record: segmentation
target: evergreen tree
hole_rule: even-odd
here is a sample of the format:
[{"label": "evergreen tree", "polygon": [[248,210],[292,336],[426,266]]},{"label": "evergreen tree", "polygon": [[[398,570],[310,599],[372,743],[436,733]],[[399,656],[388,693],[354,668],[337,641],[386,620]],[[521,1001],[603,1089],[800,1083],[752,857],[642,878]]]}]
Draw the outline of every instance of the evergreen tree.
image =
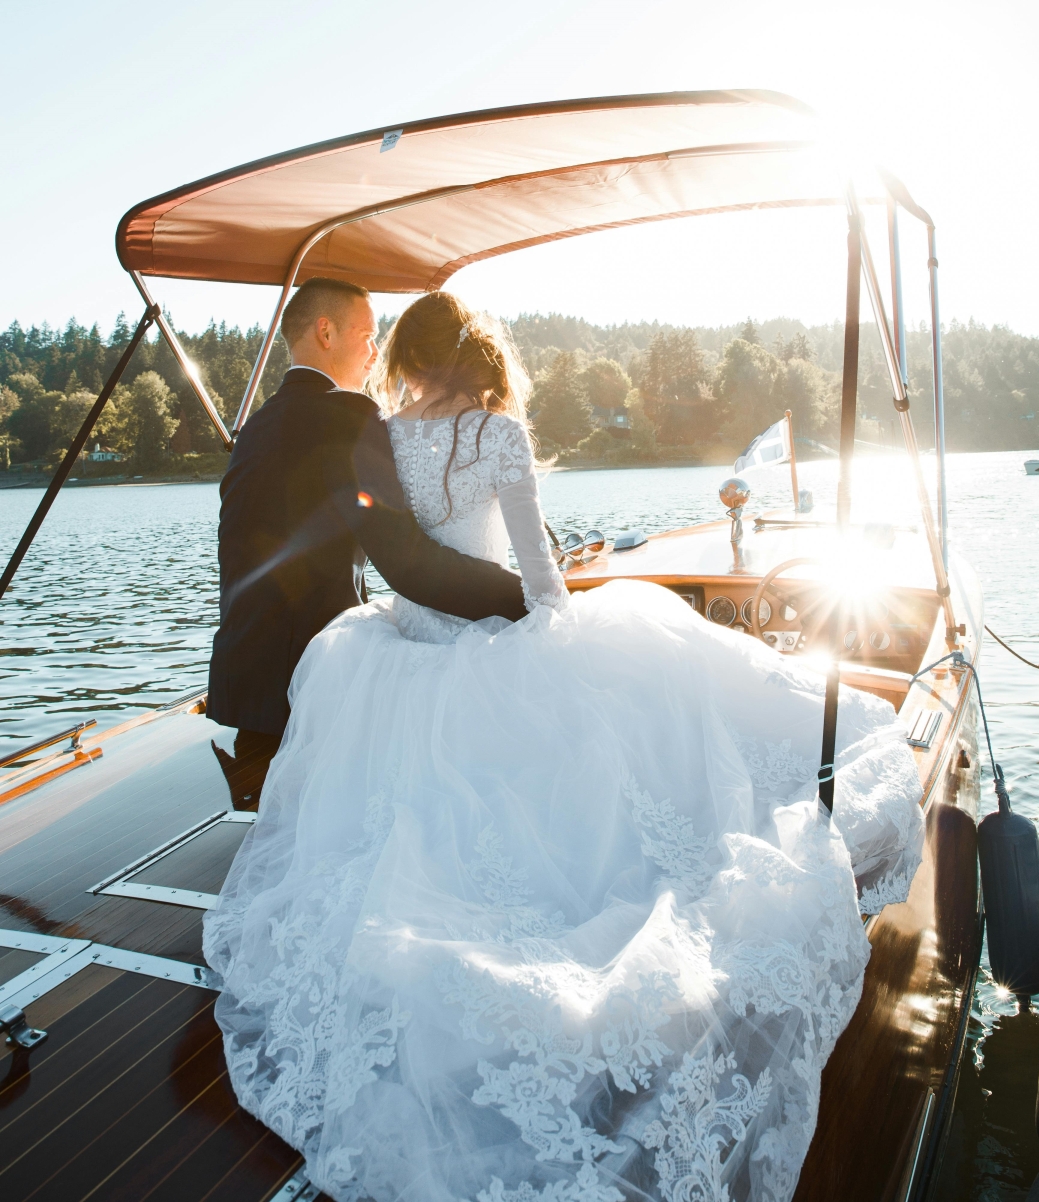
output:
[{"label": "evergreen tree", "polygon": [[781,417],[783,412],[775,394],[775,384],[780,372],[780,361],[763,347],[739,338],[729,343],[718,367],[715,379],[715,393],[727,416],[726,433],[734,441],[744,444]]},{"label": "evergreen tree", "polygon": [[709,377],[705,356],[693,330],[659,331],[654,337],[640,365],[637,382],[644,402],[646,415],[656,428],[658,441],[666,445],[691,445],[715,433],[719,424],[711,402]]},{"label": "evergreen tree", "polygon": [[154,470],[161,466],[167,454],[169,440],[176,428],[176,421],[172,411],[175,404],[174,396],[162,378],[154,370],[140,374],[130,387],[120,391],[117,405],[122,420],[120,435],[125,449],[130,451],[135,466],[144,471]]},{"label": "evergreen tree", "polygon": [[583,388],[576,355],[572,352],[559,352],[548,370],[540,374],[535,382],[533,401],[534,423],[537,436],[546,448],[569,449],[591,433],[591,409]]},{"label": "evergreen tree", "polygon": [[631,434],[631,445],[636,454],[649,460],[655,456],[657,448],[655,427],[646,414],[642,396],[638,389],[631,389],[624,400]]},{"label": "evergreen tree", "polygon": [[760,339],[757,328],[752,319],[748,316],[739,335],[740,339],[752,345],[760,345]]},{"label": "evergreen tree", "polygon": [[51,450],[55,435],[55,422],[58,405],[64,399],[62,392],[46,390],[35,375],[26,372],[13,375],[7,382],[19,400],[7,420],[7,430],[11,438],[19,444],[20,458],[29,461],[44,459]]},{"label": "evergreen tree", "polygon": [[581,374],[581,383],[591,407],[606,411],[612,411],[623,407],[627,395],[631,388],[631,380],[618,362],[607,358],[597,358]]}]

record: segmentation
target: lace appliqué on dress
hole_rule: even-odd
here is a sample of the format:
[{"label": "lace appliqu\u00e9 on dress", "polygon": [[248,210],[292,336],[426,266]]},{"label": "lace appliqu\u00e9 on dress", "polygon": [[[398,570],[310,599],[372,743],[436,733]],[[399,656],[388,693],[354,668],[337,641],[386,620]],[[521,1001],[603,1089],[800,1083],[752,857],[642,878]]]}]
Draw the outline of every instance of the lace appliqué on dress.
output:
[{"label": "lace appliqu\u00e9 on dress", "polygon": [[714,872],[705,858],[710,846],[710,839],[697,836],[691,819],[678,814],[669,800],[657,802],[647,793],[640,790],[634,779],[628,777],[623,786],[624,793],[632,805],[632,816],[642,832],[642,853],[665,871],[665,883],[682,886],[692,900],[702,896]]},{"label": "lace appliqu\u00e9 on dress", "polygon": [[[746,1138],[748,1123],[765,1108],[772,1087],[770,1071],[764,1069],[753,1086],[745,1075],[734,1072],[737,1062],[733,1054],[714,1056],[709,1051],[700,1059],[686,1052],[680,1069],[669,1076],[671,1092],[661,1095],[662,1118],[648,1125],[642,1141],[648,1147],[659,1149],[655,1161],[663,1196],[670,1202],[691,1202],[695,1199],[726,1201],[729,1197],[727,1185],[722,1181],[723,1153]],[[729,1073],[732,1092],[719,1098],[717,1084]]]},{"label": "lace appliqu\u00e9 on dress", "polygon": [[586,1163],[581,1166],[572,1182],[560,1181],[547,1185],[540,1191],[528,1183],[522,1183],[516,1190],[506,1189],[500,1178],[493,1178],[489,1189],[478,1192],[477,1202],[624,1202],[624,1196],[613,1187],[602,1182],[599,1173],[592,1165]]},{"label": "lace appliqu\u00e9 on dress", "polygon": [[[349,971],[343,967],[341,939],[327,934],[336,916],[355,911],[363,899],[380,854],[393,826],[394,814],[385,792],[379,792],[368,800],[362,838],[346,849],[351,858],[334,872],[329,862],[318,863],[308,874],[318,886],[311,895],[321,899],[319,915],[296,910],[284,919],[269,919],[270,942],[279,960],[267,976],[239,994],[239,1006],[261,1011],[268,1008],[268,1054],[278,1053],[269,1073],[257,1074],[254,1047],[237,1048],[233,1039],[224,1039],[229,1072],[236,1082],[252,1081],[249,1109],[281,1137],[297,1147],[305,1147],[311,1133],[321,1127],[326,1110],[343,1110],[354,1104],[361,1087],[376,1080],[375,1068],[389,1066],[395,1059],[398,1033],[410,1016],[399,1009],[395,997],[386,1009],[370,1009],[363,1014],[345,1042],[338,1029],[339,999],[349,993]],[[221,929],[210,926],[206,929],[207,944],[215,948],[220,943]]]}]

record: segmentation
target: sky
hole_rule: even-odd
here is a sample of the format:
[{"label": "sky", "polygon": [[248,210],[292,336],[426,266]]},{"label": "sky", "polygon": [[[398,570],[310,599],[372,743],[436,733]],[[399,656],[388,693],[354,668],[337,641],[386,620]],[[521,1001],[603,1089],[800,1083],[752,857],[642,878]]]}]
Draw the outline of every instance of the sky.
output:
[{"label": "sky", "polygon": [[[119,216],[139,200],[236,164],[315,141],[430,116],[533,101],[612,94],[717,88],[771,88],[805,100],[865,154],[895,170],[937,222],[943,319],[999,324],[1039,337],[1039,224],[1033,219],[1039,182],[1036,130],[1039,124],[1039,5],[1018,2],[800,1],[602,0],[381,0],[377,3],[348,0],[168,0],[163,4],[102,0],[0,0],[0,246],[0,325],[97,321],[107,333],[120,309],[136,319],[142,304],[114,255],[113,238]],[[576,314],[598,323],[650,320],[708,326],[787,315],[810,324],[842,318],[845,217],[835,209],[694,218],[573,239],[475,264],[454,276],[449,286],[480,307],[504,316],[534,311]],[[270,288],[156,280],[153,291],[183,330],[199,331],[213,318],[245,326],[268,322],[276,297]],[[926,244],[915,222],[905,220],[902,233],[907,315],[913,323],[927,316]],[[398,312],[407,298],[377,297],[379,311]]]}]

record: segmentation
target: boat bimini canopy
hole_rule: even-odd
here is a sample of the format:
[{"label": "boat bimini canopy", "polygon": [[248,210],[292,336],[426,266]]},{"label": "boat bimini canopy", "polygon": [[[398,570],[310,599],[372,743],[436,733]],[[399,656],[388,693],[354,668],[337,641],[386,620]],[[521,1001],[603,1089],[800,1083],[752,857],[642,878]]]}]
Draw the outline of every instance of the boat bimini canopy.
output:
[{"label": "boat bimini canopy", "polygon": [[[119,222],[115,243],[120,261],[144,291],[142,276],[281,285],[283,292],[230,437],[244,425],[291,288],[316,275],[348,280],[378,292],[420,292],[440,288],[461,267],[489,257],[581,234],[651,221],[747,209],[847,203],[847,175],[824,145],[813,111],[791,97],[769,91],[706,91],[601,98],[520,106],[426,120],[339,138],[250,163],[189,184],[134,206]],[[858,184],[863,201],[877,201],[890,194],[874,171]]]}]

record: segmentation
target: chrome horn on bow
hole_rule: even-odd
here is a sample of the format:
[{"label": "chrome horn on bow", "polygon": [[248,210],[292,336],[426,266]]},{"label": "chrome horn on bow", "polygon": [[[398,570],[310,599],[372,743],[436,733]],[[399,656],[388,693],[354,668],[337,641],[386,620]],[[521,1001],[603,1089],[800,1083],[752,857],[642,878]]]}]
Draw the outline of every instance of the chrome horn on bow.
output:
[{"label": "chrome horn on bow", "polygon": [[603,549],[605,545],[605,536],[599,531],[594,529],[587,532],[583,538],[575,532],[566,535],[561,545],[556,541],[553,551],[558,566],[563,569],[580,559],[587,553],[595,554]]}]

